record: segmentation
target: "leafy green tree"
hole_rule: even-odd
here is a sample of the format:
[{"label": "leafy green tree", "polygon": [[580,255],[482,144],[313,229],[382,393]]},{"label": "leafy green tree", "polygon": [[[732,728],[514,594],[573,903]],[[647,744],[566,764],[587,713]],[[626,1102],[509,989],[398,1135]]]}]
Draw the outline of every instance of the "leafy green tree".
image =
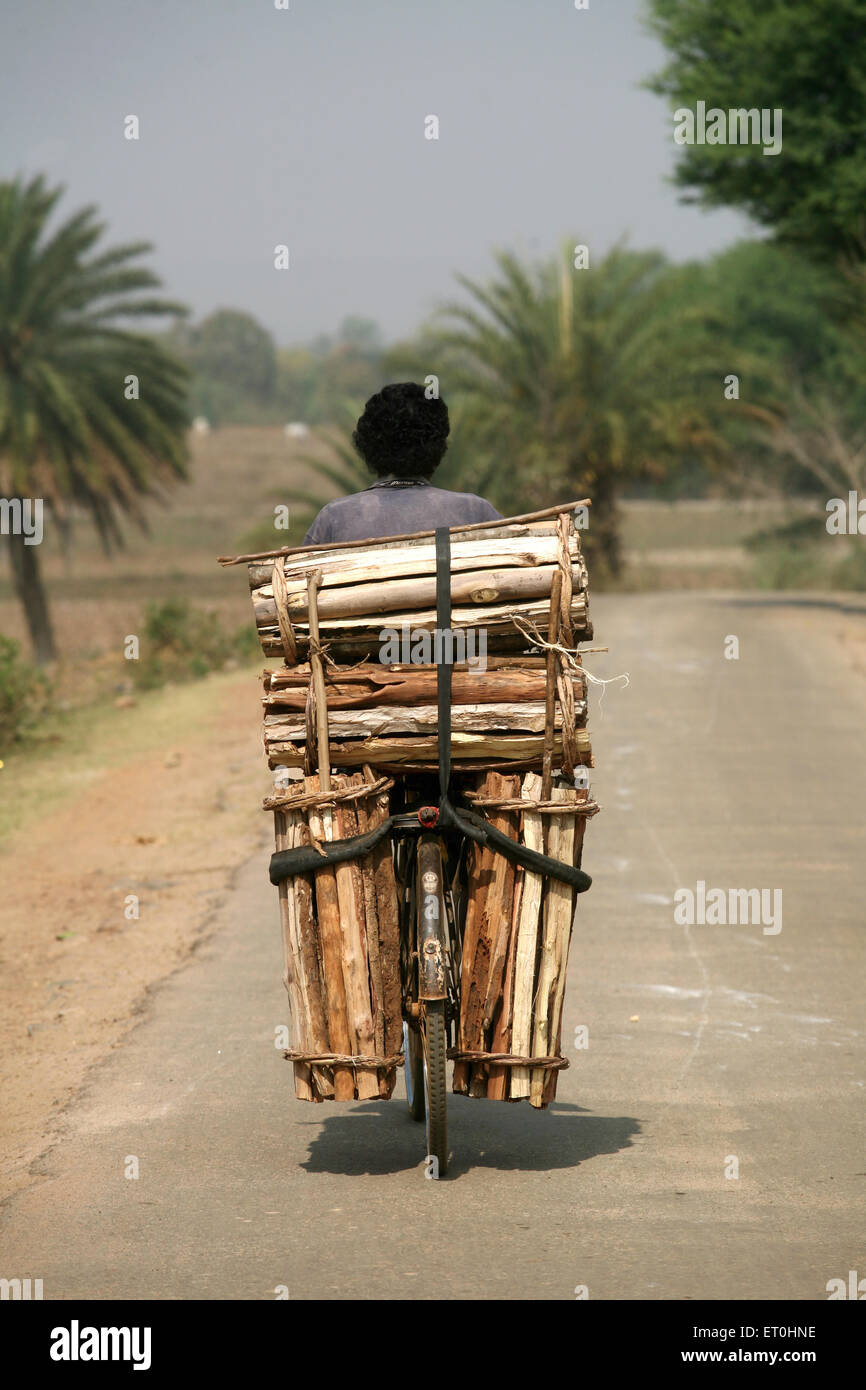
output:
[{"label": "leafy green tree", "polygon": [[196,409],[211,419],[246,420],[261,413],[262,407],[273,406],[277,381],[277,352],[271,335],[249,314],[235,309],[219,309],[189,331],[186,340],[186,357],[195,375],[194,398]]},{"label": "leafy green tree", "polygon": [[[38,178],[0,182],[0,495],[10,502],[41,498],[61,520],[72,503],[89,510],[106,549],[123,540],[118,518],[125,514],[144,524],[143,502],[185,475],[187,417],[184,368],[151,337],[124,325],[124,321],[182,314],[184,308],[151,293],[161,284],[153,272],[136,262],[151,246],[139,243],[98,250],[104,230],[93,207],[84,208],[52,230],[48,225],[62,192]],[[14,532],[8,538],[14,585],[24,608],[37,659],[53,661],[56,650],[36,546]]]},{"label": "leafy green tree", "polygon": [[778,448],[782,429],[796,430],[800,421],[814,439],[814,425],[802,403],[809,394],[832,403],[832,413],[838,424],[847,419],[853,430],[866,413],[866,385],[862,371],[862,352],[855,331],[840,323],[841,309],[850,291],[843,277],[832,267],[772,241],[744,241],[703,262],[691,263],[684,271],[684,287],[695,306],[702,305],[725,328],[726,371],[738,377],[739,400],[722,411],[721,422],[729,447],[728,486],[738,490],[802,492],[816,489],[816,472],[801,465],[802,453]]},{"label": "leafy green tree", "polygon": [[766,156],[761,145],[692,144],[681,148],[675,176],[688,198],[707,206],[727,205],[741,208],[763,227],[821,257],[858,264],[866,255],[866,0],[724,0],[649,0],[649,25],[670,53],[668,63],[646,85],[669,99],[673,108],[695,108],[698,100],[721,110],[763,108],[782,110],[782,150],[777,156]]},{"label": "leafy green tree", "polygon": [[620,567],[617,501],[628,480],[660,477],[690,454],[720,460],[725,450],[719,422],[726,355],[720,343],[719,327],[705,306],[690,303],[686,272],[670,267],[660,253],[613,248],[594,268],[574,269],[571,244],[556,258],[529,268],[508,252],[497,255],[498,276],[485,286],[458,276],[470,300],[447,305],[423,352],[427,371],[437,371],[444,396],[460,408],[462,447],[484,463],[490,499],[507,513],[588,494],[593,502],[586,548],[615,574]]}]

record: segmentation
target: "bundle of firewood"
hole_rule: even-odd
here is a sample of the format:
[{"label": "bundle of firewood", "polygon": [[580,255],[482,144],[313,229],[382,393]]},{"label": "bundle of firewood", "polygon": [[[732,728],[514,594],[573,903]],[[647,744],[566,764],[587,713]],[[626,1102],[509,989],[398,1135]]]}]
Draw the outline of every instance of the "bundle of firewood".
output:
[{"label": "bundle of firewood", "polygon": [[[317,603],[321,645],[333,661],[377,660],[382,649],[395,639],[381,636],[385,628],[400,640],[410,630],[416,645],[420,634],[436,632],[436,558],[432,532],[418,536],[295,550],[264,556],[236,557],[224,563],[247,562],[257,629],[264,652],[294,666],[308,657],[310,649],[308,574],[315,568],[321,576]],[[457,637],[483,631],[487,652],[519,652],[532,642],[532,631],[546,632],[553,576],[559,570],[564,582],[562,621],[580,641],[592,637],[587,610],[587,574],[571,509],[560,515],[455,528],[451,530],[452,613],[451,628]],[[417,651],[399,658],[406,663],[420,661]]]},{"label": "bundle of firewood", "polygon": [[[284,946],[285,982],[289,998],[292,1048],[285,1054],[294,1064],[296,1097],[310,1101],[391,1098],[402,1046],[402,1011],[397,890],[389,842],[385,842],[362,861],[325,865],[313,874],[296,875],[282,881],[279,887]],[[389,814],[389,779],[376,777],[368,773],[333,777],[329,793],[322,794],[318,776],[308,777],[275,791],[265,804],[274,811],[277,850],[361,834],[376,827]]]},{"label": "bundle of firewood", "polygon": [[[545,1108],[555,1097],[560,1058],[563,998],[576,895],[571,885],[530,872],[491,850],[472,846],[469,856],[467,910],[463,938],[459,1040],[453,1076],[453,1091],[471,1096],[513,1101],[528,1099],[533,1107]],[[542,778],[535,774],[505,776],[491,772],[479,780],[471,801],[486,812],[494,827],[531,848],[579,868],[586,819],[598,809],[586,791],[557,778],[546,801],[542,799]],[[536,1066],[516,1064],[521,1057]]]},{"label": "bundle of firewood", "polygon": [[[248,563],[258,635],[265,653],[285,663],[264,675],[264,743],[270,767],[303,770],[264,803],[274,811],[278,850],[352,837],[378,825],[388,815],[390,776],[436,770],[438,755],[437,664],[444,656],[429,645],[447,638],[451,680],[451,760],[455,780],[496,827],[534,849],[578,867],[586,819],[594,810],[578,770],[593,763],[586,725],[586,678],[575,648],[593,636],[587,609],[587,576],[572,504],[542,514],[451,529],[451,624],[445,635],[437,629],[434,533],[225,559],[223,563]],[[385,840],[373,854],[284,880],[280,888],[294,1071],[297,1097],[317,1101],[391,1096],[403,1039],[397,890],[390,845]],[[546,1107],[556,1092],[566,966],[575,900],[574,889],[472,845],[468,862],[468,910],[463,941],[461,1010],[456,1035],[454,1090]]]},{"label": "bundle of firewood", "polygon": [[[334,767],[360,767],[365,764],[393,773],[435,769],[437,760],[436,666],[362,664],[352,669],[330,666],[324,672],[328,716],[330,765]],[[495,766],[529,767],[540,764],[543,755],[546,705],[545,658],[493,658],[482,672],[463,665],[454,668],[452,681],[451,736],[452,759],[456,771]],[[304,767],[314,732],[310,666],[306,664],[264,673],[264,745],[270,766]],[[563,678],[571,698],[566,707],[559,703],[553,714],[553,754],[562,757],[565,738],[573,765],[591,765],[591,749],[586,729],[586,675],[578,667]]]}]

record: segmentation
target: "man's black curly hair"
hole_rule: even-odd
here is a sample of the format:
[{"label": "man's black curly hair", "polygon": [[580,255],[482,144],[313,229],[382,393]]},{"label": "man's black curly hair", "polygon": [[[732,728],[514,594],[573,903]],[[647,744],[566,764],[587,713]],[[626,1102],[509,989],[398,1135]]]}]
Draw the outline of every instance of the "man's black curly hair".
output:
[{"label": "man's black curly hair", "polygon": [[353,444],[368,467],[379,476],[393,475],[410,478],[429,478],[445,455],[450,425],[447,407],[442,397],[427,399],[424,386],[411,382],[388,384],[368,400],[353,435]]}]

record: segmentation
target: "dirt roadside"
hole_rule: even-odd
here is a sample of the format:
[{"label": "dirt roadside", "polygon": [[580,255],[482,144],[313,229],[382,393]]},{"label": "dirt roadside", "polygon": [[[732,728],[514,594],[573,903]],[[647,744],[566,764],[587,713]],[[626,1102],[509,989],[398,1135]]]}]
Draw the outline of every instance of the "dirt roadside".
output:
[{"label": "dirt roadside", "polygon": [[120,1043],[146,1007],[148,989],[175,969],[206,936],[208,921],[231,884],[234,871],[259,847],[265,850],[271,830],[259,804],[270,783],[260,743],[260,689],[254,671],[243,670],[143,696],[133,708],[110,712],[66,758],[60,750],[25,767],[8,765],[0,774],[0,786],[22,809],[22,823],[0,843],[0,977],[3,1109],[0,1195],[5,1196],[30,1181],[31,1164],[61,1134],[63,1109],[78,1091],[89,1068]]}]

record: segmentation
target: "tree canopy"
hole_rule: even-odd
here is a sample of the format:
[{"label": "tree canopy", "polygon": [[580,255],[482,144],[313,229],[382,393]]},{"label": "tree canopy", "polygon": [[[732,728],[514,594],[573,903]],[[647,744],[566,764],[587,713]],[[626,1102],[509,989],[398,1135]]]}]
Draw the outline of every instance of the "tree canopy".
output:
[{"label": "tree canopy", "polygon": [[700,99],[708,109],[781,109],[783,140],[780,154],[767,157],[761,145],[691,144],[681,149],[674,177],[691,202],[740,208],[780,238],[826,259],[862,262],[866,254],[866,0],[724,0],[649,0],[649,26],[669,50],[669,61],[646,85],[679,107],[694,108]]}]

